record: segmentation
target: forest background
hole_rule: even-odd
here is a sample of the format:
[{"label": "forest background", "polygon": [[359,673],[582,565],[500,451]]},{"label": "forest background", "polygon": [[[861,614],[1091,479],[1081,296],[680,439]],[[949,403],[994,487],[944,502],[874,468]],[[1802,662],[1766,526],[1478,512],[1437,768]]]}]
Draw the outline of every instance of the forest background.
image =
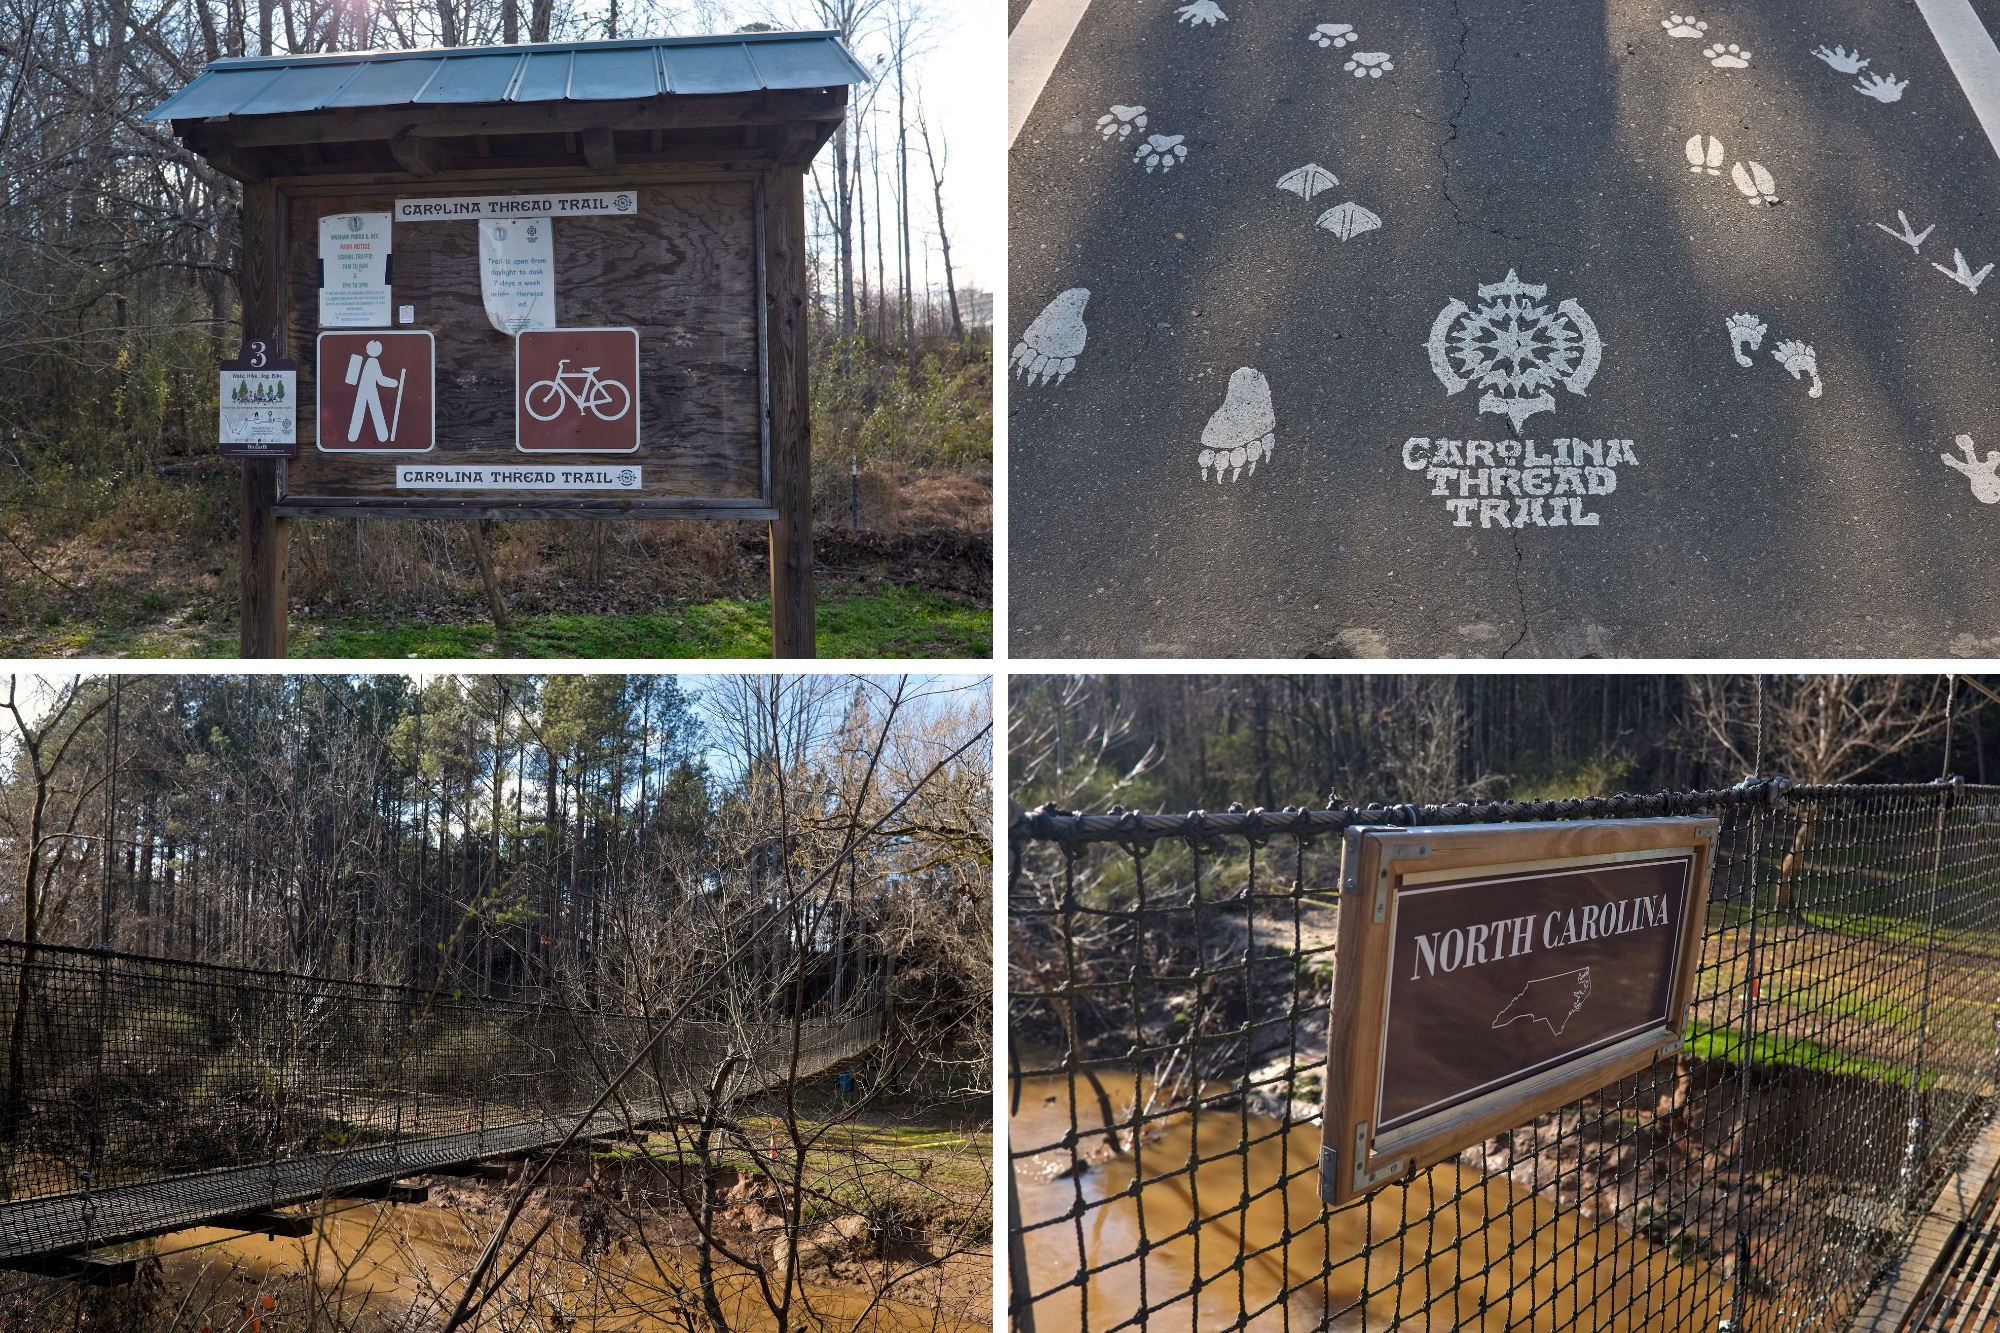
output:
[{"label": "forest background", "polygon": [[[813,308],[814,499],[822,655],[989,655],[991,637],[992,299],[978,284],[999,265],[996,232],[980,215],[991,192],[964,128],[978,91],[962,75],[980,7],[945,0],[0,0],[0,229],[11,239],[0,304],[0,656],[233,655],[236,630],[237,465],[216,455],[216,361],[237,352],[239,189],[141,117],[218,56],[623,37],[799,27],[839,29],[873,80],[853,88],[849,116],[807,181]],[[764,525],[709,522],[510,522],[487,530],[501,603],[497,613],[477,569],[472,524],[438,521],[301,520],[293,525],[290,588],[294,654],[347,656],[763,656],[770,650]]]},{"label": "forest background", "polygon": [[1734,785],[1753,772],[1803,783],[1930,781],[1950,772],[1973,782],[2000,781],[2000,731],[1993,714],[2000,681],[1983,676],[1792,675],[1758,676],[1611,675],[1013,676],[1010,681],[1009,740],[1014,801],[1101,813],[1115,804],[1138,810],[1323,807],[1334,797],[1351,804],[1553,799]]}]

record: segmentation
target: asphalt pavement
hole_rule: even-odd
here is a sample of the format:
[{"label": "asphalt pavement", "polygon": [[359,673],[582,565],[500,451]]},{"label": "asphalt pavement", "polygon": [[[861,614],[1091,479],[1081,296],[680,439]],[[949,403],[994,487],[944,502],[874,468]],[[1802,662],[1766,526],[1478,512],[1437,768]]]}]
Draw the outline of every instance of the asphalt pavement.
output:
[{"label": "asphalt pavement", "polygon": [[1928,657],[2000,655],[2000,273],[2000,160],[1918,8],[1869,0],[1777,0],[1688,7],[1548,0],[1312,0],[1094,0],[1027,118],[1011,155],[1009,483],[1012,656]]}]

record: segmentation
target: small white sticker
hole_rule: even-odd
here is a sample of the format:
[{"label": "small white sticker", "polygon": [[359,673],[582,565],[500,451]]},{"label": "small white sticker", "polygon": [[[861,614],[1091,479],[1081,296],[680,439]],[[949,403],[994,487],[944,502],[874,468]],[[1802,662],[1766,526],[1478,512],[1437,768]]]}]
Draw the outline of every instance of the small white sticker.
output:
[{"label": "small white sticker", "polygon": [[400,324],[406,325],[415,324],[415,309],[413,305],[402,305],[398,307]]},{"label": "small white sticker", "polygon": [[545,491],[568,490],[641,490],[642,470],[639,466],[469,466],[399,465],[396,470],[396,489],[468,489]]}]

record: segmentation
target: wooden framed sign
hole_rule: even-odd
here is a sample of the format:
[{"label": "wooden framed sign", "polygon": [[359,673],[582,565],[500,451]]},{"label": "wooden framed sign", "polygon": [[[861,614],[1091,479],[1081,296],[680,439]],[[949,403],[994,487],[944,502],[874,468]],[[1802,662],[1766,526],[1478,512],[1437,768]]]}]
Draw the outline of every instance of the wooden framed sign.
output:
[{"label": "wooden framed sign", "polygon": [[[356,382],[344,380],[351,351],[302,369],[302,448],[281,473],[277,512],[283,516],[773,517],[763,250],[765,200],[761,175],[716,172],[685,180],[537,177],[533,193],[500,196],[488,182],[467,183],[462,194],[306,184],[279,190],[286,218],[285,315],[292,346],[336,339],[323,323],[324,236],[379,218],[393,258],[381,304],[397,324],[366,330],[364,341],[423,343],[434,355],[420,396],[405,384],[405,413],[421,405],[418,439],[381,440],[368,398],[354,432]],[[385,354],[379,383],[363,350],[359,386],[390,404],[401,369]],[[421,449],[422,467],[388,455]],[[558,466],[523,466],[537,454]]]},{"label": "wooden framed sign", "polygon": [[1646,1067],[1682,1046],[1719,823],[1706,817],[1423,828],[1360,827],[1347,829],[1324,1107],[1320,1192],[1328,1204],[1343,1203]]}]

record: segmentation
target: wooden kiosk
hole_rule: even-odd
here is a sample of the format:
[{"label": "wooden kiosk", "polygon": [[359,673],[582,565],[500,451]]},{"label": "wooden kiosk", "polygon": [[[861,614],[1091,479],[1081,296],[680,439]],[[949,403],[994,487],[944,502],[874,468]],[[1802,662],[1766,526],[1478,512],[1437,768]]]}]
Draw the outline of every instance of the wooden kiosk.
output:
[{"label": "wooden kiosk", "polygon": [[774,655],[814,655],[804,172],[843,118],[849,85],[867,77],[834,32],[785,33],[218,60],[151,114],[217,169],[244,183],[240,282],[246,355],[296,369],[295,440],[231,449],[243,458],[242,654],[285,655],[287,522],[291,517],[604,518],[755,519],[769,522]]}]

